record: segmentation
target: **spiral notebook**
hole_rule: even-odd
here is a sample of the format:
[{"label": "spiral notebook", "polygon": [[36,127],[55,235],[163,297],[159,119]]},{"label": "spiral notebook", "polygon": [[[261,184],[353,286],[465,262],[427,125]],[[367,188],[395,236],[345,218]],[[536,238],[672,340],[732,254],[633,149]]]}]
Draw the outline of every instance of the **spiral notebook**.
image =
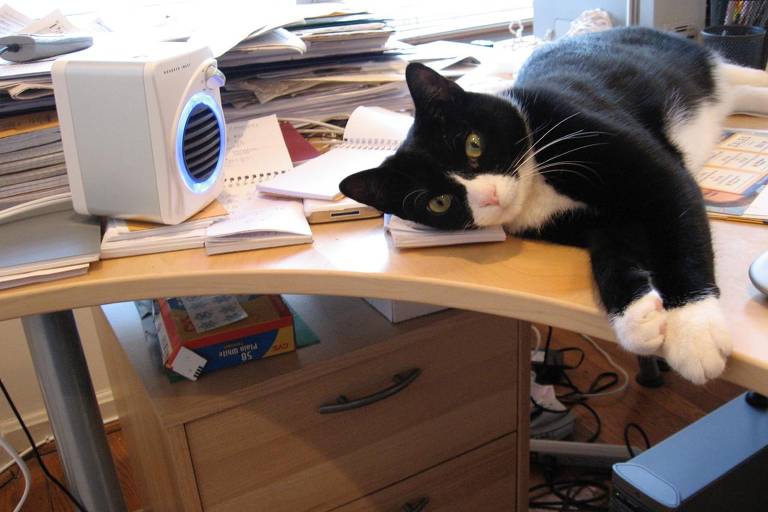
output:
[{"label": "spiral notebook", "polygon": [[292,162],[275,115],[242,122],[231,123],[228,127],[227,141],[228,147],[223,168],[225,186],[218,200],[229,211],[229,217],[213,224],[207,229],[205,241],[206,253],[213,254],[307,243],[312,243],[312,233],[303,212],[301,201],[293,199],[263,198],[255,186],[259,183],[285,174],[292,169]]},{"label": "spiral notebook", "polygon": [[283,196],[335,201],[343,197],[337,185],[346,177],[356,172],[376,167],[387,157],[394,153],[398,146],[405,138],[413,120],[410,116],[393,112],[379,107],[358,107],[349,118],[344,134],[343,143],[324,154],[296,167],[292,172],[280,175],[266,182],[258,184],[257,188],[265,193]]}]

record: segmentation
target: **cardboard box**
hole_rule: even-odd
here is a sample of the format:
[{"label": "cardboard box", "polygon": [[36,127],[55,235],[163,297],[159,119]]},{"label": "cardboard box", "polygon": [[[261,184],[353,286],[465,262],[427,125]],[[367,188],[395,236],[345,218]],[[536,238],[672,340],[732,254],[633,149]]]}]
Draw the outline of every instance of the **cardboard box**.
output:
[{"label": "cardboard box", "polygon": [[367,302],[383,315],[391,322],[396,323],[444,310],[449,308],[440,306],[403,301],[385,299],[369,298],[363,298]]},{"label": "cardboard box", "polygon": [[157,331],[164,364],[168,368],[192,380],[196,379],[200,374],[291,351],[296,349],[292,314],[280,296],[274,295],[243,295],[235,298],[247,315],[244,319],[199,333],[180,298],[158,299]]}]

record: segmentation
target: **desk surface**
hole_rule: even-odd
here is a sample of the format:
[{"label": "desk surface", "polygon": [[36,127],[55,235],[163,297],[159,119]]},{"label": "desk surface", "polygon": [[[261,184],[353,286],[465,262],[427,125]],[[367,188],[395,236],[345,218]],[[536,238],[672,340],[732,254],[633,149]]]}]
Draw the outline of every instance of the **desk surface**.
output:
[{"label": "desk surface", "polygon": [[[210,256],[200,249],[93,262],[88,275],[0,291],[0,320],[44,312],[153,297],[224,293],[290,293],[380,297],[444,305],[539,322],[611,340],[615,339],[595,294],[587,253],[580,249],[512,238],[503,243],[407,250],[395,250],[384,232],[381,218],[313,226],[314,244]],[[768,301],[752,287],[746,271],[755,257],[768,249],[768,226],[722,221],[712,221],[718,280],[722,293],[722,304],[734,335],[735,349],[724,378],[768,395]]]}]

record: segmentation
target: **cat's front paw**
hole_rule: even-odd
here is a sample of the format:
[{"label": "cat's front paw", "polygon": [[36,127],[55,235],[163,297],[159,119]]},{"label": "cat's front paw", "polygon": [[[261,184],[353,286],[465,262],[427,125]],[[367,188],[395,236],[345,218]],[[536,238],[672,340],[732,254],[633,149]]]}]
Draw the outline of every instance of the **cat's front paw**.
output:
[{"label": "cat's front paw", "polygon": [[693,383],[700,384],[719,376],[725,368],[726,360],[732,349],[732,341],[717,299],[712,296],[668,311],[666,335],[662,348],[662,353],[669,365]]},{"label": "cat's front paw", "polygon": [[661,298],[656,291],[652,290],[630,304],[621,315],[615,315],[611,317],[611,322],[621,345],[630,352],[640,355],[650,355],[656,353],[664,341],[664,335],[666,327],[666,312],[663,308]]}]

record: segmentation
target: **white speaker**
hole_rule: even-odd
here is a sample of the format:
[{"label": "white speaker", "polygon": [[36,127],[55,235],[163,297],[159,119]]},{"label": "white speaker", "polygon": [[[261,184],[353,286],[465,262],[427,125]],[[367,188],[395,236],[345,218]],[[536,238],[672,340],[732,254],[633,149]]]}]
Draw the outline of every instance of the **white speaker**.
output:
[{"label": "white speaker", "polygon": [[52,76],[64,151],[74,208],[79,213],[174,224],[181,222],[201,209],[218,196],[223,185],[221,172],[225,151],[226,135],[219,90],[225,81],[210,50],[202,46],[168,42],[154,44],[150,48],[132,49],[95,48],[57,60],[53,65]]}]

